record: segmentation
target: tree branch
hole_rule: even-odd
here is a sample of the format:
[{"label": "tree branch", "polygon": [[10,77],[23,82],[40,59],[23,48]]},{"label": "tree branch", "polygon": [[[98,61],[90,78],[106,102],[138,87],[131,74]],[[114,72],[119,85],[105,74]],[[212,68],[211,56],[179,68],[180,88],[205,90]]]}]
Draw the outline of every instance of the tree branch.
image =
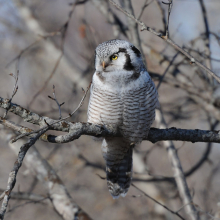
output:
[{"label": "tree branch", "polygon": [[[203,0],[199,0],[199,3],[202,11],[204,24],[205,26],[205,38],[206,36],[205,43],[205,47],[207,54],[208,57],[210,57],[211,53],[210,46],[210,31],[209,27],[207,14],[204,2]],[[212,67],[211,63],[211,59],[210,58],[208,58],[206,63],[207,67],[211,69]]]},{"label": "tree branch", "polygon": [[205,66],[197,60],[191,55],[174,42],[170,39],[166,37],[168,36],[163,36],[163,34],[158,32],[147,26],[141,21],[134,17],[133,15],[126,11],[119,5],[112,0],[109,0],[113,6],[114,5],[117,8],[127,16],[132,19],[141,26],[141,31],[142,31],[146,30],[159,37],[165,41],[177,50],[183,54],[188,58],[190,59],[191,64],[195,64],[194,63],[204,70],[208,73],[220,83],[220,78],[211,70]]},{"label": "tree branch", "polygon": [[115,38],[118,38],[120,33],[120,32],[126,37],[127,37],[127,33],[125,32],[129,29],[127,27],[120,19],[112,10],[109,6],[108,2],[101,0],[91,0],[91,1],[94,5],[106,18],[109,23],[112,24],[113,33]]},{"label": "tree branch", "polygon": [[17,174],[22,164],[24,158],[27,152],[32,145],[37,141],[39,137],[49,129],[49,127],[42,130],[42,131],[36,134],[35,134],[34,138],[29,139],[27,143],[23,144],[20,149],[17,159],[14,164],[14,166],[12,170],[9,175],[7,188],[4,193],[4,196],[0,212],[0,219],[2,220],[4,219],[4,215],[6,211],[10,197],[12,191],[15,185],[16,181]]},{"label": "tree branch", "polygon": [[[200,220],[200,217],[193,203],[192,196],[191,196],[183,170],[177,151],[172,141],[165,141],[164,143],[164,147],[165,147],[168,153],[169,158],[172,165],[173,173],[177,186],[180,196],[183,202],[184,208],[186,212],[189,216],[191,220]],[[162,113],[162,111],[158,111],[157,118],[157,120],[161,127],[167,127],[167,125]]]},{"label": "tree branch", "polygon": [[[78,139],[82,135],[86,135],[98,137],[115,136],[121,136],[121,134],[112,132],[101,125],[97,125],[89,123],[77,122],[73,123],[73,122],[66,121],[54,120],[45,116],[41,116],[22,107],[16,104],[12,103],[10,105],[9,111],[16,115],[17,115],[27,122],[41,126],[46,124],[44,121],[45,119],[50,126],[49,130],[55,130],[59,131],[68,132],[67,134],[57,136],[53,135],[45,135],[41,136],[41,140],[53,143],[66,143]],[[149,132],[148,137],[143,139],[149,141],[153,143],[160,141],[168,140],[179,141],[185,141],[194,143],[197,142],[207,142],[220,143],[220,135],[219,131],[204,130],[194,129],[196,130],[188,129],[180,129],[173,127],[171,128],[163,129],[151,128]],[[28,136],[32,130],[26,127],[18,125],[5,119],[0,117],[0,123],[22,134],[26,134]],[[6,99],[0,98],[0,108],[7,109],[9,104]],[[32,138],[33,133],[31,133]]]},{"label": "tree branch", "polygon": [[[26,158],[24,162],[26,166],[37,178],[42,184],[47,191],[50,201],[54,208],[64,220],[82,219],[83,220],[92,220],[89,216],[73,199],[65,186],[55,171],[45,159],[41,155],[35,146],[32,146],[25,158]],[[8,133],[2,129],[0,134],[5,140],[6,138],[10,148],[17,154],[18,149],[20,145],[25,141],[21,140],[14,144],[11,144],[9,141],[14,134]],[[28,193],[12,193],[11,196],[17,199],[24,199],[33,201],[43,199],[36,195]]]},{"label": "tree branch", "polygon": [[[128,17],[127,18],[129,26],[129,29],[131,33],[131,41],[134,45],[135,46],[139,49],[142,55],[144,56],[144,54],[142,49],[141,42],[138,30],[138,26],[137,23]],[[131,0],[125,0],[124,2],[125,8],[130,14],[134,15],[134,11],[133,9]],[[144,57],[143,56],[144,63],[145,61]]]},{"label": "tree branch", "polygon": [[142,190],[135,185],[133,184],[131,184],[132,186],[143,194],[147,197],[152,200],[157,204],[158,204],[174,215],[178,216],[180,219],[184,220],[184,219],[179,213],[172,210],[166,206],[156,200],[147,194]]}]

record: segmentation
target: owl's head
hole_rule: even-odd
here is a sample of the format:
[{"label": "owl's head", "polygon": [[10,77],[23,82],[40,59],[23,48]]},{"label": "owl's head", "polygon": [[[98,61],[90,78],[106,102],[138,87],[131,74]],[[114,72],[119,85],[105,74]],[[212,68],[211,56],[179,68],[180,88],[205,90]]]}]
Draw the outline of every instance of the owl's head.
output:
[{"label": "owl's head", "polygon": [[105,73],[124,70],[127,71],[136,71],[145,68],[143,62],[142,57],[140,52],[135,46],[128,42],[124,40],[120,40],[116,39],[117,40],[113,40],[107,41],[99,45],[96,49],[95,65],[96,71]]}]

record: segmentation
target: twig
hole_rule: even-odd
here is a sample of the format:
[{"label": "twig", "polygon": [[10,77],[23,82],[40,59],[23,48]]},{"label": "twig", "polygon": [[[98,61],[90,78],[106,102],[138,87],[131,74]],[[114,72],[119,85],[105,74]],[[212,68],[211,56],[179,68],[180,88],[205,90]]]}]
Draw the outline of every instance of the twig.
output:
[{"label": "twig", "polygon": [[216,39],[219,45],[220,45],[220,38],[216,33],[212,32],[209,33],[212,34]]},{"label": "twig", "polygon": [[70,12],[67,20],[64,24],[60,29],[59,32],[61,32],[61,48],[60,46],[61,53],[56,62],[54,66],[52,71],[49,76],[44,83],[44,84],[40,89],[33,97],[29,105],[28,104],[28,108],[30,108],[36,99],[46,87],[51,79],[55,73],[57,69],[64,54],[64,45],[68,28],[69,24],[75,8],[78,3],[78,0],[72,5],[72,8]]},{"label": "twig", "polygon": [[6,68],[8,68],[11,64],[17,60],[19,60],[23,54],[36,44],[42,40],[42,38],[40,38],[38,39],[34,42],[29,45],[29,46],[22,50],[21,50],[19,54],[8,63],[6,64]]},{"label": "twig", "polygon": [[85,166],[89,166],[95,168],[105,171],[105,167],[101,164],[91,162],[85,158],[81,153],[80,155],[79,153],[78,158],[85,162]]},{"label": "twig", "polygon": [[[212,146],[212,142],[209,142],[207,145],[205,152],[204,151],[203,155],[199,161],[192,167],[191,168],[191,169],[186,172],[185,171],[185,176],[187,177],[194,173],[194,172],[200,168],[205,161],[207,161],[209,156],[211,152]],[[219,123],[219,121],[217,121],[213,124],[211,124],[210,129],[213,130],[216,128]]]},{"label": "twig", "polygon": [[209,156],[211,152],[212,144],[210,141],[207,145],[205,152],[204,151],[203,155],[199,161],[192,167],[187,171],[185,172],[185,176],[187,177],[191,175],[197,170],[199,169],[204,162],[208,160],[208,156]]},{"label": "twig", "polygon": [[6,110],[3,116],[3,118],[6,118],[9,108],[10,108],[11,102],[16,93],[17,93],[18,87],[17,83],[18,83],[19,70],[17,70],[17,75],[15,75],[12,73],[8,74],[11,76],[15,79],[15,82],[11,98],[8,100],[9,106]]},{"label": "twig", "polygon": [[169,23],[171,11],[172,10],[173,0],[169,0],[169,2],[167,3],[162,1],[163,4],[168,5],[168,11],[167,20],[166,29],[166,33],[165,37],[168,38],[169,38]]},{"label": "twig", "polygon": [[91,0],[91,1],[95,6],[106,18],[108,22],[112,24],[113,33],[115,38],[119,38],[118,37],[121,32],[125,37],[127,37],[127,33],[128,28],[124,23],[112,10],[109,6],[108,2],[101,0]]},{"label": "twig", "polygon": [[210,56],[211,55],[208,55],[203,52],[201,52],[197,50],[190,48],[189,48],[185,46],[184,45],[183,49],[186,49],[190,52],[194,52],[203,57],[206,59],[212,60],[215,61],[220,62],[220,59],[215,58]]},{"label": "twig", "polygon": [[145,0],[145,2],[141,9],[141,10],[138,16],[137,15],[138,20],[141,18],[146,7],[147,8],[152,2],[153,4],[154,0],[151,0],[148,4],[148,0]]},{"label": "twig", "polygon": [[53,84],[53,94],[54,98],[53,98],[50,96],[48,96],[49,98],[55,101],[58,107],[59,111],[59,119],[63,118],[62,117],[61,112],[61,107],[64,103],[64,102],[60,104],[59,103],[56,98],[55,90],[55,86]]},{"label": "twig", "polygon": [[33,97],[31,101],[28,106],[28,108],[30,108],[36,99],[40,94],[46,87],[56,71],[59,64],[63,56],[63,53],[65,52],[62,51],[55,64],[55,66],[54,66],[52,71],[49,76],[44,83],[44,84],[41,88]]},{"label": "twig", "polygon": [[198,208],[201,213],[203,213],[211,218],[211,220],[220,220],[220,218],[214,216],[208,212],[205,212],[199,208]]},{"label": "twig", "polygon": [[38,39],[22,50],[21,50],[19,54],[8,63],[7,63],[5,67],[7,68],[13,63],[17,60],[21,60],[20,59],[25,52],[26,52],[35,45],[40,42],[44,39],[46,40],[47,38],[59,35],[62,33],[60,31],[56,31],[54,32],[53,32],[43,35],[38,34],[39,38],[40,39]]},{"label": "twig", "polygon": [[37,185],[39,181],[38,180],[36,176],[33,178],[31,185],[30,183],[28,190],[27,188],[27,192],[29,193],[32,193],[35,188]]},{"label": "twig", "polygon": [[12,212],[17,209],[21,207],[23,207],[28,204],[35,203],[33,204],[40,203],[41,203],[46,200],[50,198],[48,197],[44,197],[46,198],[42,198],[37,200],[31,200],[23,203],[15,206],[11,208],[7,211],[7,213]]},{"label": "twig", "polygon": [[173,63],[177,57],[179,53],[180,52],[177,52],[172,59],[164,72],[156,88],[157,88],[158,91],[161,84],[162,83],[165,76],[169,69],[173,64]]},{"label": "twig", "polygon": [[[141,42],[139,34],[138,27],[137,23],[128,17],[127,18],[129,26],[129,29],[131,33],[131,41],[134,45],[135,46],[139,49],[143,57],[144,55],[142,48]],[[125,2],[124,0],[125,7],[128,12],[132,15],[134,15],[134,12],[131,0],[126,0]],[[146,61],[144,58],[143,60],[146,65]]]},{"label": "twig", "polygon": [[163,30],[164,36],[166,33],[166,18],[165,11],[160,2],[160,0],[156,0],[157,6],[158,6],[162,16]]},{"label": "twig", "polygon": [[188,53],[178,45],[170,39],[163,36],[163,34],[158,32],[147,26],[141,21],[134,17],[134,16],[123,9],[122,10],[121,6],[116,3],[112,0],[109,0],[112,5],[113,5],[117,8],[127,16],[132,19],[141,26],[141,31],[142,31],[146,30],[155,35],[159,37],[165,41],[177,50],[183,54],[188,58],[190,59],[191,64],[195,64],[194,63],[204,70],[208,73],[220,83],[220,78],[211,70],[202,64],[191,55]]},{"label": "twig", "polygon": [[15,142],[21,138],[35,133],[38,132],[39,132],[43,129],[47,128],[52,125],[60,122],[65,120],[69,118],[82,106],[88,92],[92,82],[91,82],[87,88],[87,89],[88,90],[84,91],[84,95],[76,109],[71,113],[70,112],[69,116],[67,116],[57,121],[53,122],[49,124],[49,123],[45,121],[47,125],[48,126],[45,126],[35,131],[30,132],[25,134],[22,134],[18,136],[12,140],[12,143]]},{"label": "twig", "polygon": [[[205,26],[205,34],[206,38],[205,43],[206,51],[208,55],[208,57],[210,57],[211,53],[210,44],[210,32],[209,27],[207,14],[204,2],[203,0],[199,0],[200,6],[202,10],[204,24]],[[212,68],[211,61],[212,60],[208,59],[206,63],[206,64],[210,69]]]},{"label": "twig", "polygon": [[68,115],[70,116],[63,119],[64,120],[72,116],[83,104],[87,94],[91,86],[92,82],[90,82],[89,87],[88,85],[86,92],[82,87],[82,89],[84,93],[84,95],[80,102],[78,106],[73,112]]},{"label": "twig", "polygon": [[147,197],[156,203],[164,208],[171,213],[177,216],[181,219],[184,220],[184,219],[179,213],[174,211],[170,209],[166,206],[156,200],[143,191],[135,185],[133,184],[131,184],[131,185]]},{"label": "twig", "polygon": [[[21,192],[11,192],[11,199],[20,200],[28,200],[35,201],[46,198],[45,196],[44,198],[44,196],[31,193]],[[5,194],[5,190],[1,189],[0,188],[0,192],[4,192],[1,194]]]},{"label": "twig", "polygon": [[83,0],[79,1],[79,0],[74,3],[69,3],[69,5],[75,5],[73,4],[77,5],[84,4],[88,2],[88,0]]}]

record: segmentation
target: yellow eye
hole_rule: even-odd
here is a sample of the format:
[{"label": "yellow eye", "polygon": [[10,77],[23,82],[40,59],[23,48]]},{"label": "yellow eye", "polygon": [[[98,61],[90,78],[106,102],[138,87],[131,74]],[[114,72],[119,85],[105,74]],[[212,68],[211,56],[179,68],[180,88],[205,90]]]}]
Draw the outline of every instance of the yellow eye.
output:
[{"label": "yellow eye", "polygon": [[116,55],[112,55],[111,58],[111,60],[117,60],[118,56]]}]

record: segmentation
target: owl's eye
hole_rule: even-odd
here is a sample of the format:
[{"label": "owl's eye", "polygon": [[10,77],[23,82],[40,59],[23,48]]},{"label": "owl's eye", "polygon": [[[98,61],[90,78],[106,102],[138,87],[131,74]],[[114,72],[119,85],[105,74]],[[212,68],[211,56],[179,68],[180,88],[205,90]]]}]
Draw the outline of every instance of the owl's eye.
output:
[{"label": "owl's eye", "polygon": [[118,56],[116,55],[112,55],[111,58],[111,60],[117,60]]}]

